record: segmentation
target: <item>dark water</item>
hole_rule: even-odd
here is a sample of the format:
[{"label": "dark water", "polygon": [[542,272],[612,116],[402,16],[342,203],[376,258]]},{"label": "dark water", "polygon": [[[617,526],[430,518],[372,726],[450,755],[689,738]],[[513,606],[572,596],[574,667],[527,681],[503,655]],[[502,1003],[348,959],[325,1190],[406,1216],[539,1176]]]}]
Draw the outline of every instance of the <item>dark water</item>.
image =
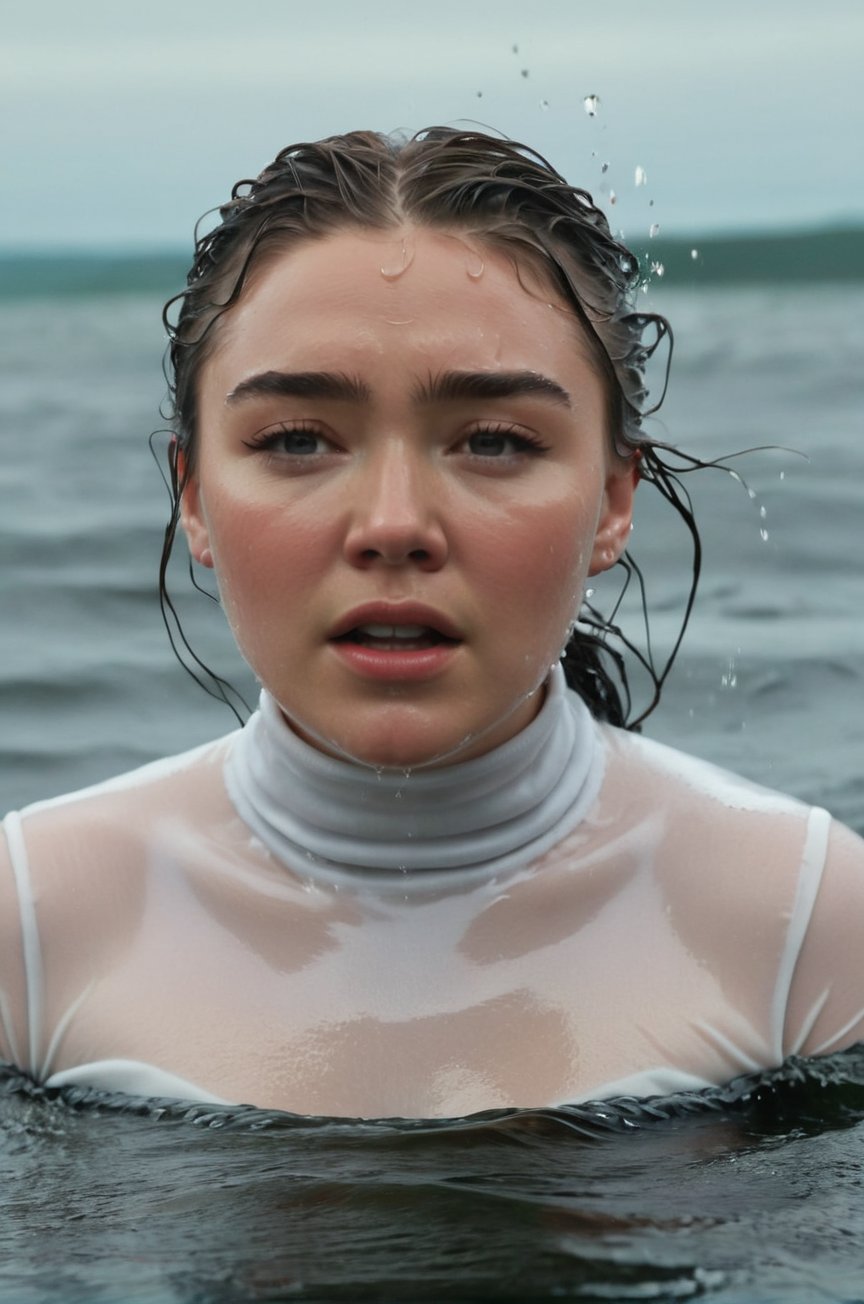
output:
[{"label": "dark water", "polygon": [[178,1304],[234,1304],[241,1301],[602,1301],[711,1299],[716,1304],[802,1304],[864,1300],[864,1051],[858,1049],[817,1065],[790,1062],[781,1073],[740,1080],[721,1091],[661,1100],[482,1115],[441,1123],[332,1121],[238,1109],[181,1106],[69,1090],[49,1094],[11,1078],[0,1084],[0,1299],[30,1302]]},{"label": "dark water", "polygon": [[[749,1304],[864,1300],[864,1067],[851,1055],[747,1090],[663,1106],[545,1111],[444,1125],[337,1124],[243,1112],[167,1109],[39,1095],[9,1080],[0,1103],[0,1300],[102,1304],[272,1300],[711,1300]],[[690,482],[707,553],[701,595],[679,665],[646,732],[822,805],[864,832],[864,515],[861,486],[864,447],[864,330],[860,286],[815,281],[799,285],[654,286],[653,299],[675,324],[678,344],[670,397],[652,432],[707,456],[763,444],[786,445],[805,454],[762,452],[737,463],[757,497],[719,474],[701,473]],[[53,297],[0,298],[0,586],[0,805],[4,808],[82,785],[227,731],[233,718],[195,689],[173,662],[159,621],[154,580],[166,497],[146,447],[163,391],[158,295],[126,291]],[[661,651],[674,637],[690,574],[685,534],[643,487],[632,547],[647,575],[653,639]],[[214,665],[255,693],[211,603],[191,592],[181,603],[193,643]],[[175,591],[188,593],[188,580],[177,566]]]}]

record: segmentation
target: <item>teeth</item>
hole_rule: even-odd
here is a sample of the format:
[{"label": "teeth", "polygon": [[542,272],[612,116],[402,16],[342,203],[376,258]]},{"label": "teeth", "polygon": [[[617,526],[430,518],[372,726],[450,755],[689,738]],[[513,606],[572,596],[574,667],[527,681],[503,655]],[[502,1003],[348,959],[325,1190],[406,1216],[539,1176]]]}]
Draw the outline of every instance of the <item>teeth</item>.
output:
[{"label": "teeth", "polygon": [[382,639],[416,639],[428,634],[428,627],[416,625],[404,625],[398,626],[378,624],[365,624],[357,627],[370,637]]}]

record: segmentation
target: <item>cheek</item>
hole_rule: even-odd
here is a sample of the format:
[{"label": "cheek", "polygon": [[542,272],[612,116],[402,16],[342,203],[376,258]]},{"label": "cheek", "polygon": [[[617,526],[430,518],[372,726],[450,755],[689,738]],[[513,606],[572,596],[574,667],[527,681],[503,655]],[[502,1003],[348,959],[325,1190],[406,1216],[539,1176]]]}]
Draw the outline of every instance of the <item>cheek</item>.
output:
[{"label": "cheek", "polygon": [[517,621],[523,636],[529,637],[533,629],[540,636],[551,627],[554,637],[574,618],[581,603],[592,551],[595,522],[584,505],[569,499],[512,512],[493,529],[485,531],[481,539],[474,535],[475,557],[482,551],[483,580],[486,593]]},{"label": "cheek", "polygon": [[319,513],[304,511],[302,506],[248,504],[236,495],[215,493],[210,497],[210,536],[216,572],[226,613],[234,626],[246,611],[253,612],[280,597],[290,600],[293,594],[299,598],[320,580],[324,561],[332,552],[331,532]]}]

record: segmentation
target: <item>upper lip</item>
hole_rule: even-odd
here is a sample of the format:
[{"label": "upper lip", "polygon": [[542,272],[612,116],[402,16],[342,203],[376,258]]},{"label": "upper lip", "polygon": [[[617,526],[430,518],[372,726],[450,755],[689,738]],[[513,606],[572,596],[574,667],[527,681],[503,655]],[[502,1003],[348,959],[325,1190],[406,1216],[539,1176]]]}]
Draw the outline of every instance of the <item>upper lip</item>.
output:
[{"label": "upper lip", "polygon": [[461,640],[463,636],[455,624],[443,613],[429,606],[411,601],[394,603],[381,601],[371,601],[353,608],[340,617],[331,630],[328,638],[334,639],[342,636],[361,625],[376,624],[392,626],[413,625],[429,627],[448,639]]}]

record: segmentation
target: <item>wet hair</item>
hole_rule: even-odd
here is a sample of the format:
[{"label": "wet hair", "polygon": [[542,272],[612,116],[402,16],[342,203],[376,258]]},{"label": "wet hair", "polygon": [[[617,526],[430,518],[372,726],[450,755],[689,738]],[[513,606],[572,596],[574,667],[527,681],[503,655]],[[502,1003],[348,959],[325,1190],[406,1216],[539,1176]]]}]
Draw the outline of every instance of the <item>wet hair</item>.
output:
[{"label": "wet hair", "polygon": [[[509,255],[519,272],[527,267],[539,272],[574,312],[605,390],[609,435],[619,455],[636,457],[641,478],[653,484],[681,516],[693,543],[693,577],[678,639],[662,668],[656,668],[650,649],[642,652],[614,623],[624,589],[635,576],[646,609],[643,575],[628,551],[619,560],[625,579],[614,613],[605,616],[586,600],[562,658],[566,678],[598,719],[635,729],[656,705],[689,619],[699,575],[701,549],[690,500],[677,475],[706,464],[647,437],[642,421],[658,409],[665,393],[673,337],[664,317],[635,307],[642,278],[637,257],[612,234],[605,216],[586,191],[570,185],[542,156],[524,145],[478,132],[432,127],[408,139],[361,130],[283,149],[256,179],[237,182],[214,227],[197,236],[186,288],[166,303],[163,316],[169,339],[166,364],[173,438],[169,454],[170,517],[165,533],[159,584],[163,616],[175,651],[198,682],[232,706],[230,686],[206,667],[187,642],[167,588],[167,568],[180,517],[184,480],[193,471],[197,454],[198,384],[201,370],[218,337],[218,322],[241,298],[251,276],[289,249],[345,230],[395,230],[408,224],[460,234]],[[627,651],[641,663],[652,685],[650,701],[634,720],[627,674]],[[668,344],[659,397],[649,400],[645,367],[662,342]]]}]

